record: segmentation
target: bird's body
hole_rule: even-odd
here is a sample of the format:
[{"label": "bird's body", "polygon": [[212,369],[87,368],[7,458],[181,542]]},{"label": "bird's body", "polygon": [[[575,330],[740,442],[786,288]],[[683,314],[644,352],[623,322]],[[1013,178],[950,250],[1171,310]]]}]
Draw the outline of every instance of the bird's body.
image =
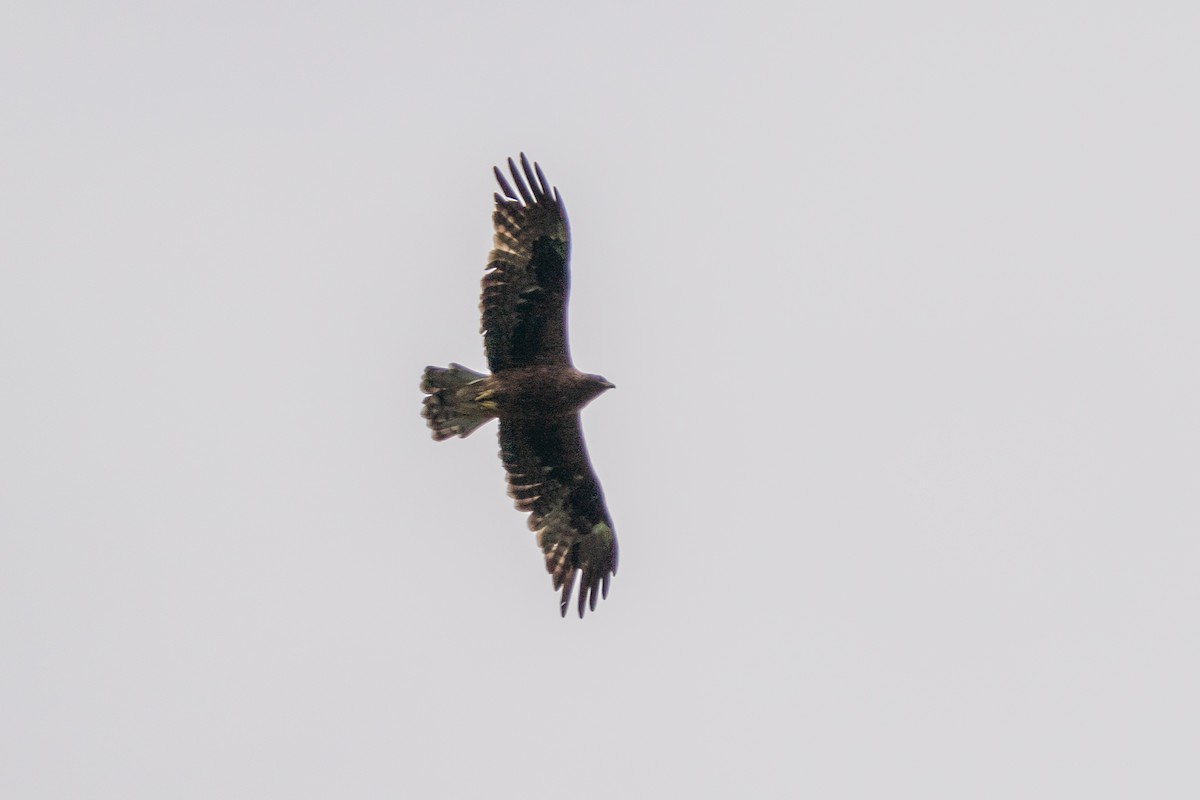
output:
[{"label": "bird's body", "polygon": [[575,369],[548,365],[538,365],[504,370],[484,379],[479,399],[485,407],[494,408],[498,418],[531,422],[545,422],[576,413],[595,397],[612,385],[598,376],[582,373]]},{"label": "bird's body", "polygon": [[617,543],[598,480],[593,472],[583,440],[579,412],[588,402],[613,385],[600,376],[582,373],[572,364],[567,341],[566,306],[569,289],[569,237],[565,210],[556,188],[552,193],[538,165],[531,166],[522,153],[520,171],[511,159],[508,163],[516,191],[498,168],[494,171],[503,194],[495,194],[495,243],[484,278],[481,306],[484,339],[491,375],[456,365],[426,368],[421,387],[426,394],[423,412],[437,440],[467,435],[492,418],[500,419],[500,454],[508,475],[509,491],[519,510],[532,512],[528,524],[537,534],[555,588],[562,588],[560,611],[565,615],[577,574],[583,574],[577,603],[581,618],[586,604],[594,610],[598,595],[606,596],[609,582],[617,567]]}]

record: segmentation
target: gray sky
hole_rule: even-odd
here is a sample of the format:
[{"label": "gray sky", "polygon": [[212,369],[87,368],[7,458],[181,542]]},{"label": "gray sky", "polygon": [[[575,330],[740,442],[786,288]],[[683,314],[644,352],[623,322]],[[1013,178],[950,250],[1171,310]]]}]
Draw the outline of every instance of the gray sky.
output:
[{"label": "gray sky", "polygon": [[[880,798],[1196,797],[1200,741],[1198,284],[1200,12],[1185,2],[916,4],[222,3],[22,4],[0,10],[0,370],[0,795],[13,798],[754,797]],[[420,417],[419,371],[427,364],[484,365],[476,305],[490,234],[491,166],[524,149],[563,192],[573,225],[572,349],[577,364],[618,384],[584,412],[588,441],[621,541],[621,570],[594,616],[562,620],[532,536],[506,496],[493,425],[467,439],[434,444]]]}]

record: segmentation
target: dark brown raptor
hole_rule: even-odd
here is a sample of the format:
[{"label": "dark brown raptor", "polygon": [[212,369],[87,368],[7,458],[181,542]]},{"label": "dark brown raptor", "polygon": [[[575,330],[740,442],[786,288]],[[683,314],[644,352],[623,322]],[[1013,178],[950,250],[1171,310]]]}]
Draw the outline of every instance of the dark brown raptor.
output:
[{"label": "dark brown raptor", "polygon": [[557,188],[551,188],[539,166],[520,156],[520,166],[508,159],[512,184],[498,167],[494,171],[502,193],[495,193],[494,245],[482,283],[482,329],[490,374],[477,373],[460,365],[426,368],[421,386],[425,396],[423,412],[436,440],[466,436],[492,417],[499,419],[500,455],[507,472],[509,492],[519,510],[530,512],[529,527],[535,532],[555,588],[561,588],[560,611],[565,617],[577,577],[581,575],[577,606],[580,617],[606,593],[617,568],[618,546],[601,488],[591,465],[582,435],[580,409],[613,385],[600,376],[578,372],[570,359],[567,331],[570,244],[567,217]]}]

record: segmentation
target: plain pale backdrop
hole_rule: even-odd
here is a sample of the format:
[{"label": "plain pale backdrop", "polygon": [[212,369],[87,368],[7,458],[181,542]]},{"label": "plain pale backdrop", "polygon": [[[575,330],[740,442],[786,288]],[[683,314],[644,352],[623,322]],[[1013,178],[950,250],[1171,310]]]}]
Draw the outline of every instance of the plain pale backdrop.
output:
[{"label": "plain pale backdrop", "polygon": [[[1200,545],[1200,244],[1200,10],[1189,2],[1051,2],[989,3],[6,3],[0,17],[0,795],[9,798],[622,798],[693,797],[964,798],[1200,797]],[[586,409],[583,422],[621,542],[621,569],[596,613],[563,621],[532,536],[506,496],[493,426],[466,439],[434,444],[420,417],[419,371],[428,363],[483,366],[477,292],[490,242],[491,166],[524,149],[562,191],[573,223],[572,349],[577,365],[618,385]]]}]

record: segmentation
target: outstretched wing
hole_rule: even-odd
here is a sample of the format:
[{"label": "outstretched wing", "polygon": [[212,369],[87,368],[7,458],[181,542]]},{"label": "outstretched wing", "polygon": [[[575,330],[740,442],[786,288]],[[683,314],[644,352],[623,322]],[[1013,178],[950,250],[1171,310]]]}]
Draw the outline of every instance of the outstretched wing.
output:
[{"label": "outstretched wing", "polygon": [[482,284],[482,329],[490,371],[537,365],[571,365],[566,332],[566,308],[569,286],[569,232],[565,210],[556,188],[551,189],[537,163],[532,166],[522,153],[519,169],[511,158],[508,163],[516,191],[497,167],[494,172],[503,194],[495,193],[494,246]]},{"label": "outstretched wing", "polygon": [[598,596],[607,596],[610,579],[617,569],[618,546],[601,488],[587,456],[578,413],[548,423],[530,424],[501,418],[499,434],[501,455],[508,476],[509,492],[519,510],[530,511],[529,526],[535,532],[555,588],[561,588],[560,611],[565,617],[577,575],[582,575],[578,598],[578,613],[582,618],[586,604],[594,611]]}]

